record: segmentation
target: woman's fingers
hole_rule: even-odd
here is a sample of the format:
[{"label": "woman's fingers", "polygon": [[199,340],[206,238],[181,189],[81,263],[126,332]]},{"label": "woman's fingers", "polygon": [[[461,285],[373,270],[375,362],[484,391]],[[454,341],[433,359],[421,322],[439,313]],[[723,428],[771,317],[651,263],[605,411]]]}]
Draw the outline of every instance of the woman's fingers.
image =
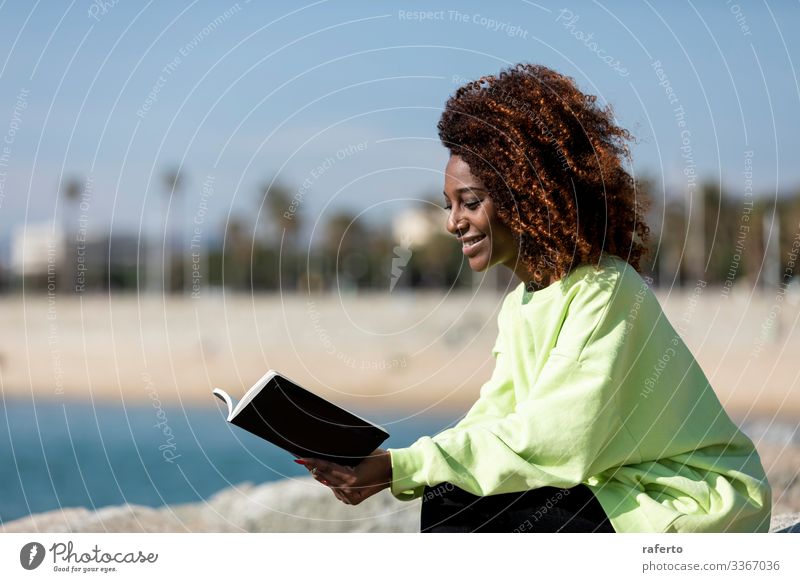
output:
[{"label": "woman's fingers", "polygon": [[321,474],[321,465],[325,462],[321,460],[314,458],[299,458],[294,462],[301,464],[310,472],[312,476],[317,477]]},{"label": "woman's fingers", "polygon": [[352,468],[319,459],[302,459],[307,467],[318,481],[327,481],[329,485],[338,486],[344,485],[352,483],[354,476],[354,472]]},{"label": "woman's fingers", "polygon": [[340,490],[339,493],[341,497],[346,504],[355,505],[356,503],[353,495],[351,491]]},{"label": "woman's fingers", "polygon": [[352,505],[357,505],[370,495],[364,489],[365,485],[357,484],[358,478],[355,470],[351,467],[343,466],[336,463],[314,458],[300,459],[316,480],[329,487],[337,498],[344,503]]},{"label": "woman's fingers", "polygon": [[345,504],[356,505],[362,500],[359,492],[356,490],[344,488],[329,486],[329,487],[333,492],[336,497]]},{"label": "woman's fingers", "polygon": [[335,488],[330,488],[336,498],[346,504],[349,504],[349,500],[343,495],[341,491]]},{"label": "woman's fingers", "polygon": [[344,487],[337,487],[330,485],[328,486],[334,494],[336,498],[346,504],[357,505],[370,496],[370,494],[365,491],[363,487],[354,488]]},{"label": "woman's fingers", "polygon": [[324,461],[318,461],[317,467],[317,471],[325,476],[326,479],[340,481],[346,480],[354,474],[352,468],[343,466],[335,463]]},{"label": "woman's fingers", "polygon": [[352,505],[357,505],[364,500],[363,489],[351,490],[350,501]]}]

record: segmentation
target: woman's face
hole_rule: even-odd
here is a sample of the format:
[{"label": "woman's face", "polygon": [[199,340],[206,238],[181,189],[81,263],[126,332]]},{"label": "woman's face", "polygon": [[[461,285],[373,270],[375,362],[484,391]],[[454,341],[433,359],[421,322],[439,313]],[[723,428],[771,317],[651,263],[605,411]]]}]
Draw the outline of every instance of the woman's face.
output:
[{"label": "woman's face", "polygon": [[473,176],[468,165],[458,156],[452,154],[446,167],[444,189],[445,207],[449,212],[447,223],[447,230],[456,236],[462,246],[462,251],[468,259],[472,271],[481,272],[497,264],[503,264],[514,270],[518,269],[518,248],[511,230],[497,218],[494,202],[480,180]]}]

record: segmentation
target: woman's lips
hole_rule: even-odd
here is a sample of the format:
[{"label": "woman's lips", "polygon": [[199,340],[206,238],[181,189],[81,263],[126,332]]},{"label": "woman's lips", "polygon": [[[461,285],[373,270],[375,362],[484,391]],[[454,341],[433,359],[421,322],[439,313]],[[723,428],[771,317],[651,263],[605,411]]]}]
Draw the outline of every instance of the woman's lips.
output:
[{"label": "woman's lips", "polygon": [[481,249],[486,239],[485,234],[479,241],[473,244],[466,246],[462,246],[462,251],[465,256],[470,257],[475,256]]}]

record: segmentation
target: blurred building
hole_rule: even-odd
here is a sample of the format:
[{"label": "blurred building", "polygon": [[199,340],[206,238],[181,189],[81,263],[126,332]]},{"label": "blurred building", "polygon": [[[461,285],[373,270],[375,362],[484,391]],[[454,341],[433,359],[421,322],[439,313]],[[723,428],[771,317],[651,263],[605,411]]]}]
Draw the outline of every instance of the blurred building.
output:
[{"label": "blurred building", "polygon": [[441,217],[430,210],[422,208],[408,208],[397,215],[392,221],[392,230],[393,238],[398,244],[402,244],[406,241],[413,246],[421,246],[427,244],[435,234],[442,232],[445,228],[445,224]]},{"label": "blurred building", "polygon": [[50,222],[21,224],[14,228],[11,239],[10,252],[10,271],[12,277],[28,277],[34,280],[40,280],[46,284],[48,273],[54,278],[57,264],[61,263],[64,258],[64,233],[61,227]]},{"label": "blurred building", "polygon": [[15,228],[12,235],[10,249],[10,276],[13,284],[20,284],[24,279],[26,287],[45,288],[49,291],[57,290],[79,293],[91,290],[102,290],[110,288],[126,288],[135,289],[139,262],[144,255],[138,237],[132,235],[103,233],[95,237],[87,235],[83,237],[66,235],[63,228],[50,222],[21,224]]}]

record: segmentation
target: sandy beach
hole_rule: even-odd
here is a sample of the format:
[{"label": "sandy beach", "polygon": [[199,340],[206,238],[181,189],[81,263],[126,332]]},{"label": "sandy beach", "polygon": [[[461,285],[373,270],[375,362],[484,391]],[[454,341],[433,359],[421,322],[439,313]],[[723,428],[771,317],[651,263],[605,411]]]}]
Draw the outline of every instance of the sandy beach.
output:
[{"label": "sandy beach", "polygon": [[[369,294],[303,296],[274,294],[256,296],[206,293],[198,299],[136,295],[70,297],[8,296],[0,300],[0,384],[4,397],[34,397],[38,399],[91,399],[131,404],[150,400],[215,405],[210,390],[217,385],[238,396],[271,367],[325,395],[364,409],[395,407],[420,412],[433,409],[467,410],[492,372],[493,362],[490,352],[497,330],[496,317],[504,295],[483,289],[475,293]],[[690,346],[729,413],[739,418],[780,416],[786,419],[800,418],[800,396],[796,358],[800,352],[799,309],[795,298],[765,293],[724,292],[720,289],[700,288],[656,292],[670,322]]]}]

